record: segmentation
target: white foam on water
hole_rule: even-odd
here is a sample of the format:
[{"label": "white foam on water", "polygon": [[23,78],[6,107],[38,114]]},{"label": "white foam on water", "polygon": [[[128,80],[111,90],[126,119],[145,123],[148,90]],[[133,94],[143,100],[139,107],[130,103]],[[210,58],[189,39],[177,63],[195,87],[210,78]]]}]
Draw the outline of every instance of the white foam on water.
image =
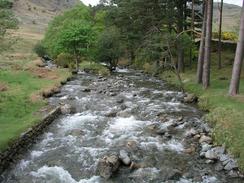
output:
[{"label": "white foam on water", "polygon": [[45,146],[49,143],[54,141],[55,140],[53,136],[55,134],[51,133],[45,133],[45,135],[43,136],[45,136],[41,143],[42,146]]},{"label": "white foam on water", "polygon": [[174,151],[178,153],[180,153],[184,151],[184,146],[179,142],[174,139],[171,140],[166,143],[162,143],[159,138],[160,137],[148,137],[144,139],[145,141],[140,143],[141,148],[145,150],[149,150],[155,148],[157,148],[157,150],[162,151],[166,149],[168,149]]},{"label": "white foam on water", "polygon": [[128,118],[119,118],[115,119],[115,121],[110,125],[108,130],[113,133],[121,132],[122,131],[126,131],[126,132],[135,130],[141,127],[145,124],[145,121],[142,121],[136,120],[134,116],[132,116]]},{"label": "white foam on water", "polygon": [[42,151],[32,151],[31,154],[31,158],[33,159],[41,156],[44,152]]},{"label": "white foam on water", "polygon": [[27,168],[27,166],[32,162],[28,160],[21,160],[19,164],[19,168],[22,170],[25,170],[23,169]]},{"label": "white foam on water", "polygon": [[179,153],[183,151],[184,151],[184,145],[183,147],[182,143],[179,142],[174,139],[173,139],[169,141],[168,141],[165,146],[167,148],[171,150],[173,150]]},{"label": "white foam on water", "polygon": [[124,69],[116,68],[116,72],[121,73],[129,73],[129,70],[128,69]]},{"label": "white foam on water", "polygon": [[155,168],[140,168],[134,172],[132,174],[130,177],[139,178],[143,178],[141,177],[147,178],[151,180],[152,180],[158,177],[160,173],[160,170],[154,167]]},{"label": "white foam on water", "polygon": [[74,179],[72,177],[70,173],[62,167],[55,166],[53,167],[44,166],[35,172],[31,172],[30,174],[35,178],[39,178],[43,180],[44,182],[49,183],[55,182],[64,183],[99,183],[100,177],[96,176],[94,176],[89,179],[83,179],[79,181],[77,181]]},{"label": "white foam on water", "polygon": [[202,183],[215,183],[219,182],[217,178],[213,176],[203,176],[202,179],[203,179]]},{"label": "white foam on water", "polygon": [[92,114],[85,114],[83,115],[79,114],[77,115],[76,113],[76,115],[65,117],[62,121],[58,126],[58,127],[64,131],[68,131],[70,130],[77,129],[81,128],[84,124],[84,123],[91,122],[95,122],[93,121],[98,120],[99,117]]}]

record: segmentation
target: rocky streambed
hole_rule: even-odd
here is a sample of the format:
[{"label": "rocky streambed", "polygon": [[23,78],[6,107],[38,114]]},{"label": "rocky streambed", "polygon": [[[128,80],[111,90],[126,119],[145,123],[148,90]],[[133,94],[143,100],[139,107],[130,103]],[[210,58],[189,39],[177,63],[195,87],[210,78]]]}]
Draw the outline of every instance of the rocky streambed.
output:
[{"label": "rocky streambed", "polygon": [[9,183],[113,183],[147,183],[154,182],[203,183],[236,183],[243,182],[243,177],[239,174],[236,161],[230,155],[226,154],[224,147],[215,147],[210,136],[212,130],[202,119],[202,113],[192,105],[183,102],[187,97],[183,93],[170,90],[166,83],[134,71],[120,70],[120,72],[106,78],[83,73],[78,75],[74,79],[63,86],[60,93],[55,95],[49,99],[49,104],[55,106],[62,105],[62,115],[54,121],[33,147],[27,152],[22,160],[12,168],[1,175],[0,182]]}]

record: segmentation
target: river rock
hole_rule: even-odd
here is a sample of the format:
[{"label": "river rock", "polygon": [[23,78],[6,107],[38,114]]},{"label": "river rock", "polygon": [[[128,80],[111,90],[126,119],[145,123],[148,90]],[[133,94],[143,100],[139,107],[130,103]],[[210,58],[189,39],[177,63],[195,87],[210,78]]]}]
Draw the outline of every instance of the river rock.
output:
[{"label": "river rock", "polygon": [[216,164],[215,169],[217,171],[222,171],[224,168],[221,162],[220,162]]},{"label": "river rock", "polygon": [[124,150],[121,150],[119,154],[119,156],[120,160],[124,163],[122,164],[129,166],[131,162],[131,158],[130,160],[128,153]]},{"label": "river rock", "polygon": [[109,179],[118,169],[120,165],[119,157],[116,155],[109,155],[111,156],[106,156],[99,160],[97,167],[97,171],[101,177],[106,178],[104,179]]},{"label": "river rock", "polygon": [[225,154],[223,154],[219,156],[219,160],[222,162],[224,162],[231,159],[230,158],[228,155]]},{"label": "river rock", "polygon": [[198,132],[194,129],[192,128],[184,134],[186,135],[184,136],[188,137],[192,137],[196,135],[197,133]]},{"label": "river rock", "polygon": [[204,135],[202,135],[199,141],[199,143],[211,143],[212,142],[212,138],[208,136]]},{"label": "river rock", "polygon": [[205,158],[212,160],[216,160],[218,157],[216,153],[212,150],[208,150],[205,154]]},{"label": "river rock", "polygon": [[105,116],[111,118],[113,118],[117,116],[117,111],[112,111],[107,113],[106,112]]},{"label": "river rock", "polygon": [[118,100],[117,98],[116,103],[121,104],[124,102],[124,99],[122,98],[119,99]]},{"label": "river rock", "polygon": [[66,114],[70,114],[74,112],[74,108],[69,104],[64,104],[66,105],[63,105],[60,107],[61,111],[61,113],[65,115]]},{"label": "river rock", "polygon": [[216,147],[215,146],[212,150],[218,155],[219,158],[220,156],[221,155],[225,153],[225,148],[220,146]]},{"label": "river rock", "polygon": [[86,92],[87,93],[91,92],[91,89],[90,88],[86,88],[82,90],[82,92]]},{"label": "river rock", "polygon": [[235,169],[239,168],[238,167],[238,165],[236,161],[235,160],[231,160],[225,165],[224,169],[228,171]]},{"label": "river rock", "polygon": [[206,144],[208,143],[203,143],[202,146],[201,152],[206,152],[212,148],[212,145]]},{"label": "river rock", "polygon": [[228,174],[230,177],[234,178],[238,178],[239,176],[238,172],[236,171],[231,170]]},{"label": "river rock", "polygon": [[183,99],[184,103],[196,103],[198,101],[198,97],[196,95],[192,94],[187,94],[185,98],[184,96],[184,101]]},{"label": "river rock", "polygon": [[127,110],[127,106],[124,104],[123,103],[120,107],[120,108],[123,112],[126,108]]}]

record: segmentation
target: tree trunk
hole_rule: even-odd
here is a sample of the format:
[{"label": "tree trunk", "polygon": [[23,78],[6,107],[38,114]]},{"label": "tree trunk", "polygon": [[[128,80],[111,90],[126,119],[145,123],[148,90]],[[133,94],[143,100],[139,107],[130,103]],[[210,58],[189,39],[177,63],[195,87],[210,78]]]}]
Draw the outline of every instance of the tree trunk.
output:
[{"label": "tree trunk", "polygon": [[[191,5],[192,10],[191,25],[191,27],[192,31],[194,31],[195,27],[195,0],[192,0],[192,7]],[[192,44],[190,48],[189,65],[191,69],[192,66]],[[193,43],[195,39],[194,36],[194,32],[192,32],[191,33],[191,39],[192,43],[191,44]]]},{"label": "tree trunk", "polygon": [[234,65],[233,67],[231,83],[230,84],[229,95],[234,96],[238,94],[239,92],[240,78],[241,74],[242,64],[244,57],[244,2],[243,0],[243,5],[241,15],[241,21],[240,25],[239,40],[237,46],[235,57]]},{"label": "tree trunk", "polygon": [[204,56],[203,73],[203,85],[204,89],[207,89],[209,87],[210,83],[210,72],[211,54],[211,49],[212,31],[212,26],[213,8],[213,0],[207,0],[208,7],[207,10],[207,17],[206,32],[205,45],[204,52]]},{"label": "tree trunk", "polygon": [[223,5],[223,0],[221,0],[220,7],[218,4],[219,8],[219,30],[218,37],[219,35],[218,40],[219,38],[218,43],[218,69],[221,69],[222,67],[222,62],[221,58],[222,54],[222,21]]},{"label": "tree trunk", "polygon": [[[177,6],[178,11],[178,15],[177,20],[178,18],[177,27],[177,32],[179,33],[183,32],[184,28],[184,4],[186,4],[181,2],[183,1],[178,1]],[[184,48],[183,50],[182,45],[178,45],[177,48],[178,64],[178,71],[180,72],[184,72]]]},{"label": "tree trunk", "polygon": [[199,52],[198,60],[197,73],[197,83],[202,84],[203,67],[204,57],[205,38],[206,36],[206,29],[207,13],[207,3],[205,2],[203,6],[204,6],[203,15],[204,13],[202,28],[202,32],[200,45]]}]

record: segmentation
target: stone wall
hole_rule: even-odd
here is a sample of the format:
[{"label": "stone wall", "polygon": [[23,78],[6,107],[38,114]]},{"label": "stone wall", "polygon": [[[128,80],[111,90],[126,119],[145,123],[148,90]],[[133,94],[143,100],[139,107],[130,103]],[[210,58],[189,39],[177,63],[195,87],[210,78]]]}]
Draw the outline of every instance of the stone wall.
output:
[{"label": "stone wall", "polygon": [[29,129],[24,133],[7,148],[4,152],[0,153],[0,173],[7,169],[10,165],[14,163],[21,158],[21,154],[24,154],[29,148],[36,140],[39,135],[43,134],[45,128],[49,126],[61,113],[60,107],[57,107],[49,113],[40,122]]}]

